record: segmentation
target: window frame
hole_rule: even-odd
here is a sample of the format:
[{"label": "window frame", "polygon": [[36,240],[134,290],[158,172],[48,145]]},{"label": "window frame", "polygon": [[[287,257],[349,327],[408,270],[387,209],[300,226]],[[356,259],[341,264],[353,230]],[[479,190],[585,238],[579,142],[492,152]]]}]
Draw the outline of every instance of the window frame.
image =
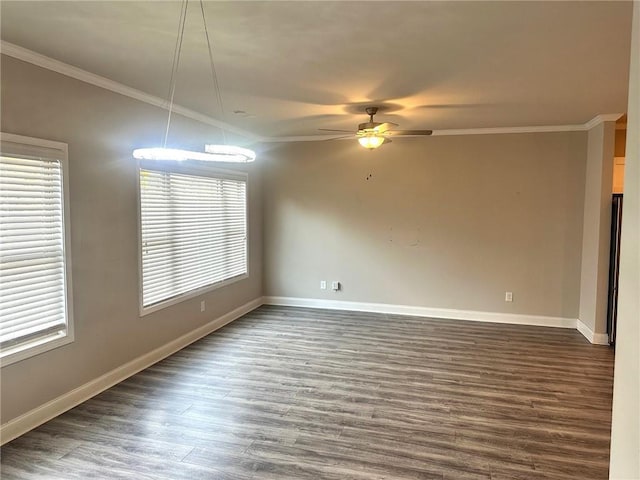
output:
[{"label": "window frame", "polygon": [[19,135],[0,132],[0,153],[7,156],[24,157],[28,156],[59,161],[61,166],[62,192],[62,216],[63,254],[65,275],[64,282],[66,309],[66,330],[64,334],[55,333],[45,337],[35,339],[27,343],[6,349],[0,356],[0,368],[72,343],[75,339],[73,304],[72,264],[71,241],[68,146],[66,143]]},{"label": "window frame", "polygon": [[[249,244],[250,232],[249,209],[250,200],[249,177],[248,172],[221,168],[220,167],[187,160],[188,161],[144,160],[137,160],[136,169],[137,230],[138,282],[139,317],[142,317],[218,289],[246,279],[250,277],[250,253]],[[186,175],[237,180],[245,182],[245,223],[246,273],[218,282],[198,288],[145,307],[143,303],[143,278],[141,204],[141,195],[140,172],[144,169],[154,170]]]}]

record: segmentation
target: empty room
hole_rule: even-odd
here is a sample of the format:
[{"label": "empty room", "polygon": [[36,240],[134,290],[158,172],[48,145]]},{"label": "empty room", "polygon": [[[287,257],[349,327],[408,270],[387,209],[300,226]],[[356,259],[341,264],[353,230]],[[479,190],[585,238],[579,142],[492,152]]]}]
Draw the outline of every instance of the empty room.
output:
[{"label": "empty room", "polygon": [[16,1],[0,1],[0,477],[7,480],[58,479],[226,479],[640,480],[640,1]]}]

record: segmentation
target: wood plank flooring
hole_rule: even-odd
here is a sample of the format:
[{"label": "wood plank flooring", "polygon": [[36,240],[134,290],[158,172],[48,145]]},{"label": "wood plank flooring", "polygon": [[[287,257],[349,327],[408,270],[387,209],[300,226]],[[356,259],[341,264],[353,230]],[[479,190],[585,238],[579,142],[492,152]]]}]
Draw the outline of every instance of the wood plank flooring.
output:
[{"label": "wood plank flooring", "polygon": [[211,335],[3,447],[1,465],[2,479],[292,479],[456,479],[531,480],[554,479],[606,480],[608,471],[613,362],[613,351],[607,347],[592,346],[574,330],[441,320],[390,315],[263,306]]}]

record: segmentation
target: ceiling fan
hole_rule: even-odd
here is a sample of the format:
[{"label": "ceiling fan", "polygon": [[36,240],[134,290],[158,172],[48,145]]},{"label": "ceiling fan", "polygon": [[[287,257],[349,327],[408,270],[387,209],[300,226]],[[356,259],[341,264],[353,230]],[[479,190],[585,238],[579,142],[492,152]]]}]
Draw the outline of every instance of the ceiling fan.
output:
[{"label": "ceiling fan", "polygon": [[[355,134],[358,141],[362,146],[368,149],[373,149],[377,148],[383,144],[391,142],[390,136],[427,136],[432,134],[432,130],[397,130],[398,124],[387,122],[382,123],[378,122],[374,122],[374,115],[378,112],[378,107],[367,107],[365,110],[366,114],[370,117],[368,122],[360,123]],[[318,130],[330,132],[352,133],[352,131],[347,130],[325,129]]]}]

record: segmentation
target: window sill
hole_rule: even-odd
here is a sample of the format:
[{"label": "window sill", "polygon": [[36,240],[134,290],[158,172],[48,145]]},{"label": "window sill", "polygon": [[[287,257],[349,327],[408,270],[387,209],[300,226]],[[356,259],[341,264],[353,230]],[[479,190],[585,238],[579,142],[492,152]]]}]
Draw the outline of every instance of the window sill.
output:
[{"label": "window sill", "polygon": [[207,293],[229,285],[243,280],[249,278],[249,274],[247,273],[213,284],[205,286],[200,288],[160,302],[146,307],[140,305],[139,316],[142,317],[187,300]]},{"label": "window sill", "polygon": [[0,354],[0,367],[4,367],[62,346],[73,342],[74,338],[71,332],[65,333],[57,333],[33,341],[28,343],[3,350]]}]

